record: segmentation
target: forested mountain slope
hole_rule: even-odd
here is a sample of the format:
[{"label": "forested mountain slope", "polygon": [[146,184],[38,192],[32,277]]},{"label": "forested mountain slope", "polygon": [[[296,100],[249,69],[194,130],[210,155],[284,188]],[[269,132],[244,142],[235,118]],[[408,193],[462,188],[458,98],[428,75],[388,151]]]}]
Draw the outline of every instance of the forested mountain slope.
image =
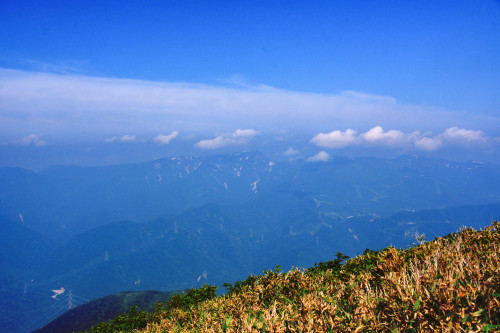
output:
[{"label": "forested mountain slope", "polygon": [[207,286],[168,302],[168,309],[142,314],[131,313],[127,316],[93,328],[92,333],[127,331],[142,328],[141,332],[289,332],[353,332],[452,331],[497,331],[500,327],[500,237],[500,224],[495,222],[481,232],[469,229],[404,250],[389,247],[379,251],[367,251],[362,255],[343,262],[347,258],[340,254],[334,260],[303,270],[295,269],[282,274],[278,269],[266,272],[260,276],[249,276],[245,281],[226,286],[230,292],[225,297],[216,297]]}]

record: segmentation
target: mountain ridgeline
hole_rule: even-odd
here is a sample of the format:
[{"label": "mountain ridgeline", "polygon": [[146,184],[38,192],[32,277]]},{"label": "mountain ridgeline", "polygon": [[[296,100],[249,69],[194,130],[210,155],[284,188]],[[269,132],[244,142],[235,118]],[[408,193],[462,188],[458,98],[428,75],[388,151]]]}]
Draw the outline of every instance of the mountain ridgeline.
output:
[{"label": "mountain ridgeline", "polygon": [[[230,155],[170,158],[146,163],[106,167],[54,167],[38,173],[16,168],[0,168],[0,225],[5,232],[0,233],[0,256],[2,263],[0,274],[0,332],[27,331],[41,327],[53,319],[45,310],[58,306],[60,298],[51,291],[64,289],[64,295],[71,291],[85,299],[91,300],[122,291],[180,290],[235,281],[278,265],[287,270],[293,267],[309,267],[316,262],[329,260],[338,251],[353,257],[367,249],[379,249],[391,244],[397,247],[408,247],[424,232],[427,239],[457,231],[461,225],[479,228],[500,217],[500,166],[476,162],[460,163],[407,156],[391,159],[360,158],[356,159],[335,158],[328,162],[299,161],[274,163],[258,153],[241,153]],[[29,325],[33,317],[37,322]]]}]

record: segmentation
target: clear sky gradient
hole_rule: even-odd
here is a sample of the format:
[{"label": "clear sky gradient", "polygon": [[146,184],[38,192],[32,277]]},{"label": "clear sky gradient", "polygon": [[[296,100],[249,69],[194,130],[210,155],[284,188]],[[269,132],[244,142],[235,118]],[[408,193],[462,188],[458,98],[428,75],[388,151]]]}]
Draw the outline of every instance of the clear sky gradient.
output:
[{"label": "clear sky gradient", "polygon": [[[211,151],[230,146],[234,149],[257,149],[278,142],[288,151],[323,150],[328,156],[359,147],[368,155],[371,147],[436,153],[448,147],[491,157],[499,153],[500,119],[500,1],[98,1],[6,1],[0,3],[0,152],[4,156],[0,165],[18,165],[38,148],[53,151],[51,161],[64,163],[79,162],[57,160],[54,145],[97,142],[110,148],[113,144],[140,142],[171,148],[151,157],[166,154],[181,154],[187,146],[194,152]],[[300,140],[293,135],[301,135],[303,148],[298,148]]]}]

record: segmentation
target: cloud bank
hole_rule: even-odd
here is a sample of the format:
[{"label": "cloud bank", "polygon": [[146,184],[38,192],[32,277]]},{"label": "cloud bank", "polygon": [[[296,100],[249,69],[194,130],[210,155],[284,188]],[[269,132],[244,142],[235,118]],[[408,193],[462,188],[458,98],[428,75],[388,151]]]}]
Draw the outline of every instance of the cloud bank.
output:
[{"label": "cloud bank", "polygon": [[385,133],[381,126],[377,126],[360,135],[361,139],[368,143],[375,144],[389,145],[398,144],[404,142],[406,138],[404,133],[398,130],[390,130]]},{"label": "cloud bank", "polygon": [[282,154],[285,156],[295,156],[300,154],[300,151],[299,150],[292,148],[294,147],[290,147]]},{"label": "cloud bank", "polygon": [[162,144],[167,144],[178,136],[179,132],[177,131],[173,131],[173,132],[167,135],[159,134],[159,135],[155,137],[153,141]]},{"label": "cloud bank", "polygon": [[134,135],[124,135],[120,137],[118,137],[114,136],[109,138],[107,138],[103,141],[106,143],[110,143],[119,141],[122,142],[132,142],[136,141],[136,136]]},{"label": "cloud bank", "polygon": [[2,145],[7,145],[28,146],[35,146],[39,147],[48,145],[47,144],[47,142],[41,139],[36,135],[34,134],[30,134],[20,139],[7,141],[2,143]]},{"label": "cloud bank", "polygon": [[323,151],[320,151],[320,152],[313,156],[308,158],[307,161],[312,162],[325,162],[329,161],[331,157],[330,156],[327,152]]},{"label": "cloud bank", "polygon": [[339,130],[335,130],[329,133],[320,133],[315,136],[311,141],[311,143],[324,148],[340,148],[345,147],[356,144],[357,140],[358,142],[357,132],[351,129],[347,129],[347,130],[343,132]]},{"label": "cloud bank", "polygon": [[468,130],[463,128],[451,127],[439,134],[435,135],[431,133],[423,133],[416,131],[409,133],[405,133],[399,130],[394,130],[384,131],[381,126],[376,126],[365,132],[358,135],[355,130],[349,129],[345,131],[335,130],[329,133],[320,133],[314,136],[309,142],[323,148],[342,148],[350,146],[371,146],[394,147],[405,147],[412,146],[420,150],[433,151],[438,149],[446,145],[459,145],[482,144],[491,143],[495,141],[493,138],[486,137],[484,133],[480,130]]},{"label": "cloud bank", "polygon": [[239,145],[244,144],[250,141],[254,137],[260,133],[253,129],[246,129],[242,130],[238,129],[232,133],[227,133],[216,137],[212,139],[201,140],[194,145],[201,149],[216,149],[224,147],[230,145]]},{"label": "cloud bank", "polygon": [[[237,128],[253,128],[261,132],[286,130],[290,133],[324,133],[327,128],[369,128],[375,124],[388,128],[396,128],[404,133],[419,130],[439,132],[456,126],[460,128],[470,127],[492,132],[500,128],[500,117],[448,110],[440,108],[401,104],[395,98],[349,91],[332,94],[307,93],[284,90],[261,85],[253,86],[245,85],[223,86],[93,77],[79,75],[21,71],[0,68],[0,139],[5,141],[31,133],[39,133],[45,137],[50,136],[71,138],[77,136],[118,137],[124,133],[133,133],[150,137],[155,133],[162,133],[166,124],[186,133],[228,133]],[[332,148],[352,145],[359,137],[356,133],[339,131],[328,133],[329,137],[318,137],[318,142],[329,141]],[[400,132],[381,132],[377,129],[360,139],[375,144],[400,140]],[[471,133],[450,132],[449,135],[467,136]]]},{"label": "cloud bank", "polygon": [[[354,91],[331,93],[311,93],[292,91],[261,85],[249,85],[242,77],[224,86],[84,76],[69,73],[61,74],[4,69],[0,68],[0,146],[9,151],[24,146],[35,147],[77,144],[98,143],[153,144],[149,149],[158,149],[158,145],[165,145],[165,150],[176,154],[198,149],[209,151],[228,147],[265,150],[293,159],[312,155],[311,148],[320,147],[323,151],[311,157],[310,161],[329,160],[328,149],[343,149],[354,147],[353,153],[374,151],[375,155],[383,149],[406,153],[411,151],[434,152],[441,154],[463,152],[495,158],[500,150],[500,139],[497,134],[500,127],[500,116],[453,110],[443,108],[404,104],[390,96],[381,96]],[[176,140],[182,131],[184,140]],[[167,134],[165,128],[176,129]],[[110,144],[107,149],[117,148]]]}]

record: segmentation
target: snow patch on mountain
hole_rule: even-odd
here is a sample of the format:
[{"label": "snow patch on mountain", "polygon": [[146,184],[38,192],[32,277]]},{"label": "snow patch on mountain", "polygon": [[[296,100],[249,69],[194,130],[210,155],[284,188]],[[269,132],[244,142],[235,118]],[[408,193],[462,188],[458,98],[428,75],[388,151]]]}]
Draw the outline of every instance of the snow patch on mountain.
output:
[{"label": "snow patch on mountain", "polygon": [[260,178],[258,179],[252,183],[251,184],[251,188],[254,193],[257,193],[257,185],[260,181]]}]

